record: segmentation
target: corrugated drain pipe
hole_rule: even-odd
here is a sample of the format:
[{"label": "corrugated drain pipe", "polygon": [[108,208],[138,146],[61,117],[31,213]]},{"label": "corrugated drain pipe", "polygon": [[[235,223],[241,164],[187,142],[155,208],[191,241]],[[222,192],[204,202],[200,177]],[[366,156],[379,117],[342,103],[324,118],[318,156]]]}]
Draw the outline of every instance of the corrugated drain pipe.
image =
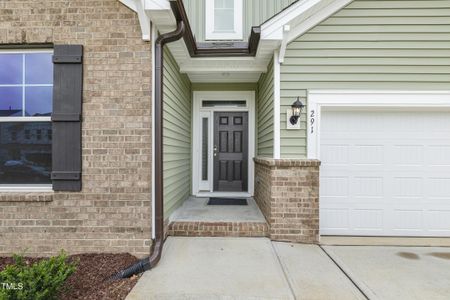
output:
[{"label": "corrugated drain pipe", "polygon": [[155,238],[152,244],[151,254],[149,257],[142,259],[133,265],[119,272],[112,277],[113,280],[124,278],[128,278],[135,275],[151,269],[158,263],[161,257],[164,240],[164,222],[163,199],[163,171],[162,167],[163,161],[163,143],[162,145],[163,129],[162,125],[163,105],[162,93],[163,91],[163,51],[166,44],[176,41],[182,38],[185,32],[185,23],[181,20],[177,22],[177,27],[174,31],[160,35],[156,40],[154,62],[155,60],[155,99],[154,103],[155,133],[155,143],[154,147],[155,155],[155,208]]}]

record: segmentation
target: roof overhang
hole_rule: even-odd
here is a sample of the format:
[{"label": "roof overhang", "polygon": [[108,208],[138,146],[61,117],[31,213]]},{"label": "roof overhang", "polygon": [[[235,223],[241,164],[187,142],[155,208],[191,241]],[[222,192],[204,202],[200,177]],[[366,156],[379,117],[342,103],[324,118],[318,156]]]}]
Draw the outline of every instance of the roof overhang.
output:
[{"label": "roof overhang", "polygon": [[[233,55],[217,55],[213,54],[208,57],[194,55],[190,43],[196,42],[185,39],[168,45],[171,52],[180,67],[180,71],[187,74],[192,82],[257,82],[262,72],[266,72],[267,65],[274,56],[274,51],[279,50],[279,63],[283,62],[286,48],[288,44],[342,8],[354,0],[299,0],[288,7],[261,25],[256,52],[249,56]],[[151,24],[155,26],[160,33],[171,31],[176,27],[177,17],[172,9],[169,0],[118,0],[138,14],[143,40],[150,40]],[[208,43],[196,43],[197,49],[202,49]]]}]

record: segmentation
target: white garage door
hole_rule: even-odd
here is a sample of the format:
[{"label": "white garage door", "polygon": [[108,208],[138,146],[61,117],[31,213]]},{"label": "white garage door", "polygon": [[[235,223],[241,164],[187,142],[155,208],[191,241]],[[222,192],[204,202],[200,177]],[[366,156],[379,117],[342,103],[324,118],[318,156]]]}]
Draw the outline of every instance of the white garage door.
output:
[{"label": "white garage door", "polygon": [[395,109],[389,111],[377,109],[368,110],[324,110],[321,117],[320,134],[320,158],[322,162],[320,189],[320,223],[322,235],[408,236],[450,236],[450,111],[432,111],[424,109],[407,111]]}]

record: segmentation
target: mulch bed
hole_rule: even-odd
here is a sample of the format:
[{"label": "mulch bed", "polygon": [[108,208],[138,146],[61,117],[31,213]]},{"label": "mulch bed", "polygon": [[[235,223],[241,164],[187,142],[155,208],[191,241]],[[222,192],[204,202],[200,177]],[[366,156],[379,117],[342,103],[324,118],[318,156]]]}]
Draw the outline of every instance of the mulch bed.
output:
[{"label": "mulch bed", "polygon": [[[112,275],[138,261],[137,257],[125,253],[123,254],[82,254],[70,256],[70,259],[78,260],[77,269],[65,282],[58,298],[66,300],[77,299],[96,299],[121,300],[125,298],[137,282],[140,276],[135,276],[131,278],[114,281],[108,280]],[[13,263],[12,257],[0,257],[0,271],[7,265]],[[29,265],[43,258],[25,258]]]}]

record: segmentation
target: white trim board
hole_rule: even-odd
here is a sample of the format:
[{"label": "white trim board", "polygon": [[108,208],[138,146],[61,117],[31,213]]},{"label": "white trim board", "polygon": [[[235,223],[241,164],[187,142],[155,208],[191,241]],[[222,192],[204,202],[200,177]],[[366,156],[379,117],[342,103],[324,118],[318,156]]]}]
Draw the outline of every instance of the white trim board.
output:
[{"label": "white trim board", "polygon": [[450,91],[408,91],[376,90],[309,90],[308,95],[307,149],[308,159],[320,159],[320,130],[321,112],[324,107],[347,108],[398,108],[450,108]]},{"label": "white trim board", "polygon": [[[209,113],[209,148],[212,149],[213,145],[213,113],[217,111],[244,111],[248,112],[248,144],[248,193],[253,196],[254,190],[254,165],[253,158],[255,155],[255,119],[256,115],[255,104],[255,91],[193,91],[193,98],[192,135],[193,136],[192,155],[192,194],[196,196],[201,194],[200,187],[203,183],[200,181],[201,159],[201,117]],[[202,108],[200,103],[204,100],[219,101],[245,100],[247,103],[247,107],[214,107]],[[213,158],[212,151],[209,151],[208,160],[208,180],[207,184],[209,187],[209,193],[214,193],[213,188]]]}]

